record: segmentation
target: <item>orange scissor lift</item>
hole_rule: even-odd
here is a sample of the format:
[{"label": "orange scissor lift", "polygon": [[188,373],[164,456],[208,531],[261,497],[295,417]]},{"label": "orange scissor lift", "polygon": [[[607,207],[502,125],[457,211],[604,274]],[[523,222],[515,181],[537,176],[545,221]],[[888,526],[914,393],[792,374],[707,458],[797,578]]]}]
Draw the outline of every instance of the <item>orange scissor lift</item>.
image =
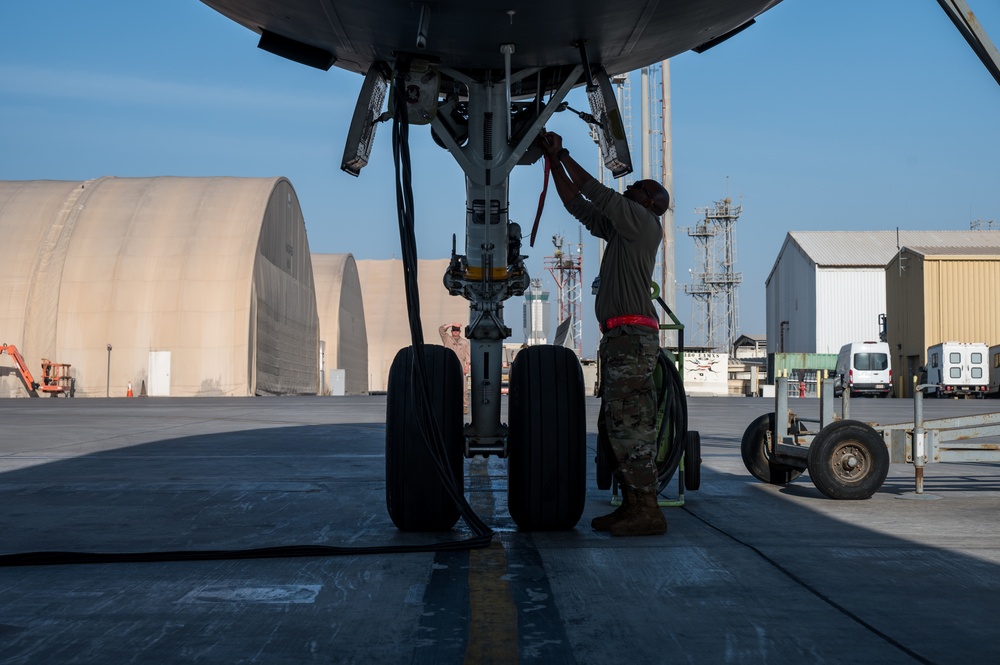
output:
[{"label": "orange scissor lift", "polygon": [[5,353],[13,359],[26,389],[31,397],[38,397],[40,391],[53,397],[63,394],[72,395],[72,386],[73,382],[69,371],[71,364],[54,363],[47,359],[42,359],[42,383],[36,382],[16,346],[5,344],[0,344],[0,355]]}]

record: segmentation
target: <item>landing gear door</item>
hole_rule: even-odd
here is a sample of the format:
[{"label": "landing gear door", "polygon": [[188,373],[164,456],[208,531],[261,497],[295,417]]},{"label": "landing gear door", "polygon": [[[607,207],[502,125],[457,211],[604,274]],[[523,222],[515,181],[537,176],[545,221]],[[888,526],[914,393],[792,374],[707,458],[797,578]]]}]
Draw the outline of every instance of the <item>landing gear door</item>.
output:
[{"label": "landing gear door", "polygon": [[367,165],[374,140],[375,130],[380,119],[388,88],[388,70],[383,63],[374,62],[368,71],[359,96],[349,130],[342,162],[341,169],[353,176],[358,176],[362,168]]},{"label": "landing gear door", "polygon": [[633,171],[632,163],[621,114],[611,82],[605,70],[601,66],[594,73],[595,90],[587,91],[592,115],[601,123],[597,129],[600,148],[605,167],[617,178],[625,176]]}]

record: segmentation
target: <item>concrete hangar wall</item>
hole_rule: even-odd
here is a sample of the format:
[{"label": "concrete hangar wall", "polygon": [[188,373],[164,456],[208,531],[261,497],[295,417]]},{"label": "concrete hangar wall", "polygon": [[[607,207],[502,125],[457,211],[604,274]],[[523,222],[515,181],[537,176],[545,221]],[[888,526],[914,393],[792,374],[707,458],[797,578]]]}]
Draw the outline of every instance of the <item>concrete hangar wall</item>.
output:
[{"label": "concrete hangar wall", "polygon": [[[404,285],[403,263],[399,260],[355,260],[352,255],[313,254],[313,265],[320,316],[320,327],[328,391],[332,385],[330,370],[344,369],[346,394],[377,393],[386,392],[391,364],[399,350],[411,344]],[[448,259],[419,259],[417,267],[421,325],[425,344],[440,344],[439,327],[444,324],[458,322],[464,327],[470,319],[469,303],[464,298],[449,295],[443,284],[443,276],[450,263]]]},{"label": "concrete hangar wall", "polygon": [[369,347],[364,304],[357,263],[351,254],[313,254],[312,259],[319,313],[322,357],[321,367],[325,375],[322,385],[324,393],[335,391],[330,370],[343,370],[344,376],[343,390],[345,394],[362,394],[368,392]]},{"label": "concrete hangar wall", "polygon": [[[398,351],[411,344],[407,315],[403,266],[401,260],[361,260],[357,264],[365,304],[364,315],[368,339],[368,390],[374,394],[387,390],[389,368]],[[443,277],[449,265],[449,259],[419,259],[417,269],[421,327],[425,344],[440,344],[439,327],[444,324],[458,322],[464,327],[470,320],[469,303],[464,298],[450,295],[443,284]]]},{"label": "concrete hangar wall", "polygon": [[817,353],[837,353],[843,344],[854,341],[878,340],[880,331],[878,315],[887,313],[886,284],[886,267],[902,246],[919,247],[1000,247],[1000,231],[848,231],[788,232],[766,282],[766,312],[768,352]]},{"label": "concrete hangar wall", "polygon": [[[318,384],[319,327],[311,258],[301,211],[292,185],[284,178],[104,178],[83,182],[40,181],[0,182],[0,341],[17,345],[33,373],[39,371],[41,357],[71,365],[79,396],[123,395],[130,381],[136,394],[144,380],[150,389],[180,396],[316,393]],[[24,396],[24,389],[4,357],[0,363],[0,396]]]}]

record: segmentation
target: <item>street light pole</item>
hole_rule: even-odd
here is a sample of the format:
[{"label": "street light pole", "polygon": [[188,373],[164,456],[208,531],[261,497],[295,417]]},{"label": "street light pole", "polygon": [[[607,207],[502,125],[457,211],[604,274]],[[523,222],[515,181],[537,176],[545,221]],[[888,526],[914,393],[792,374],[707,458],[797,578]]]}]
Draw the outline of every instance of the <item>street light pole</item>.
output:
[{"label": "street light pole", "polygon": [[107,345],[108,356],[107,369],[107,380],[106,397],[110,397],[110,362],[111,356],[112,346],[109,342]]}]

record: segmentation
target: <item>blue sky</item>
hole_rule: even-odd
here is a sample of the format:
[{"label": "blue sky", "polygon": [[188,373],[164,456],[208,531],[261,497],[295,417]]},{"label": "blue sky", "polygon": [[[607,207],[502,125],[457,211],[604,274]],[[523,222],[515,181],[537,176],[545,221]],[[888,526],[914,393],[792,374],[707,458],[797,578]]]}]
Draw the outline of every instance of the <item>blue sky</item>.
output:
[{"label": "blue sky", "polygon": [[[699,217],[694,211],[728,195],[744,204],[736,232],[742,330],[764,333],[764,282],[788,230],[968,229],[971,220],[1000,220],[1000,90],[934,0],[785,0],[744,33],[704,54],[686,53],[672,60],[675,223],[691,227]],[[355,180],[338,168],[361,77],[336,69],[321,73],[256,49],[257,36],[194,0],[152,3],[115,0],[90,3],[62,1],[6,2],[0,61],[0,179],[88,179],[101,176],[288,176],[299,195],[313,252],[353,253],[357,259],[399,257],[388,125],[379,130],[371,165]],[[431,142],[427,130],[411,131],[419,254],[425,259],[448,256],[452,234],[464,235],[464,181],[449,155]],[[555,232],[575,241],[578,228],[551,193],[535,248],[527,250],[531,274],[550,281],[541,266]],[[511,217],[529,227],[541,186],[541,165],[516,169],[512,178]],[[582,122],[565,112],[551,123],[584,166],[598,160]],[[689,321],[692,308],[681,287],[692,264],[693,244],[680,229],[677,234],[678,314]],[[995,43],[1000,43],[1000,1],[968,0]],[[584,353],[592,357],[598,338],[589,301],[585,303]],[[585,237],[584,284],[596,274],[596,243]],[[520,305],[508,302],[507,322],[520,340]],[[582,95],[574,91],[571,106],[586,109]],[[639,107],[638,82],[633,85],[634,106]]]}]

